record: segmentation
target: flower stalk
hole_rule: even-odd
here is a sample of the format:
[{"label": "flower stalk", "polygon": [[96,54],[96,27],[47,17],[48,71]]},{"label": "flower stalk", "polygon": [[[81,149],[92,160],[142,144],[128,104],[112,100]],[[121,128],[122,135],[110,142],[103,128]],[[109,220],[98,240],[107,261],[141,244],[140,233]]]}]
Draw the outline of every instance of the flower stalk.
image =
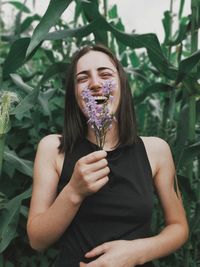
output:
[{"label": "flower stalk", "polygon": [[114,118],[114,114],[111,114],[110,110],[109,109],[108,104],[112,102],[113,100],[112,92],[114,84],[113,81],[108,81],[103,84],[102,89],[102,94],[100,98],[96,97],[92,94],[91,90],[87,87],[83,90],[81,95],[86,105],[84,111],[86,114],[88,118],[88,123],[94,131],[95,133],[97,145],[98,145],[100,149],[103,149],[107,132],[112,126],[112,122]]}]

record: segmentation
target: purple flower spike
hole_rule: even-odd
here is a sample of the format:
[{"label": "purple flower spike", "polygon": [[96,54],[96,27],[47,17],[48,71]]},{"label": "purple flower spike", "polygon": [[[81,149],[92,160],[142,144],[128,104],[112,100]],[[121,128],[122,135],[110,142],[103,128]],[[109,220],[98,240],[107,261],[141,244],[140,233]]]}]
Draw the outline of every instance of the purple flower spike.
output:
[{"label": "purple flower spike", "polygon": [[107,96],[108,95],[110,95],[113,90],[113,88],[115,84],[113,80],[109,80],[109,81],[104,82],[102,90],[103,94]]},{"label": "purple flower spike", "polygon": [[87,86],[82,92],[81,95],[86,105],[84,112],[86,113],[89,119],[88,118],[88,123],[95,132],[95,134],[98,146],[99,146],[102,150],[105,143],[105,139],[107,131],[112,128],[112,122],[114,118],[114,114],[111,114],[109,109],[108,107],[108,103],[113,101],[113,97],[111,94],[115,85],[114,80],[105,81],[102,87],[102,95],[107,97],[107,101],[99,105],[98,104],[94,96],[93,97],[90,90]]}]

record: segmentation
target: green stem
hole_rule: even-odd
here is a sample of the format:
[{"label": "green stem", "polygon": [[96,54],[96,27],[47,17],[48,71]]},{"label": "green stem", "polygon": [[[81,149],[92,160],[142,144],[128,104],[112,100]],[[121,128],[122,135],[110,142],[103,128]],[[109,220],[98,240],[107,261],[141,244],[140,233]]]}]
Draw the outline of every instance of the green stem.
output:
[{"label": "green stem", "polygon": [[200,6],[197,0],[192,0],[191,5],[191,10],[192,14],[191,15],[191,52],[193,53],[198,50],[198,31],[197,27],[199,11]]},{"label": "green stem", "polygon": [[[168,140],[170,130],[172,126],[173,117],[174,115],[175,99],[176,97],[175,88],[173,88],[173,91],[169,93],[166,100],[168,100],[168,96],[169,98],[169,102],[167,105],[167,107],[165,105],[165,109],[167,108],[167,116],[163,116],[165,119],[169,118],[169,122],[165,121],[163,125],[163,129],[165,129],[165,137]],[[173,20],[173,0],[170,0],[170,13],[169,30],[169,41],[173,40],[172,39]],[[171,60],[172,47],[170,44],[168,47],[168,52],[167,56],[169,63]],[[168,131],[166,131],[167,128]],[[170,109],[169,107],[170,105]]]},{"label": "green stem", "polygon": [[181,0],[180,3],[179,7],[179,11],[178,15],[179,21],[181,19],[184,7],[185,3],[185,0]]},{"label": "green stem", "polygon": [[[175,100],[176,96],[175,92],[175,88],[174,87],[171,93],[170,91],[170,101],[169,105],[170,105],[169,111],[169,115],[170,123],[171,121],[172,122],[174,114],[175,104]],[[169,39],[172,40],[172,36],[173,20],[173,0],[171,0],[170,3],[170,32]],[[170,63],[171,58],[171,54],[172,46],[169,46],[168,55],[168,59]],[[171,123],[170,124],[170,129],[171,127]]]},{"label": "green stem", "polygon": [[196,105],[195,96],[191,95],[189,98],[189,140],[192,141],[195,139],[195,130],[196,114]]},{"label": "green stem", "polygon": [[1,134],[3,135],[0,135],[0,176],[1,178],[2,168],[3,162],[3,158],[5,143],[5,139],[6,135],[5,134]]},{"label": "green stem", "polygon": [[171,0],[170,3],[170,11],[172,14],[173,8],[173,0]]},{"label": "green stem", "polygon": [[104,13],[105,19],[107,17],[108,9],[108,0],[103,0],[103,5]]},{"label": "green stem", "polygon": [[[169,33],[169,39],[171,42],[172,38],[172,34],[173,20],[173,0],[171,0],[170,3],[170,18]],[[168,52],[168,59],[170,62],[171,55],[171,51],[172,47],[173,46],[169,45]]]}]

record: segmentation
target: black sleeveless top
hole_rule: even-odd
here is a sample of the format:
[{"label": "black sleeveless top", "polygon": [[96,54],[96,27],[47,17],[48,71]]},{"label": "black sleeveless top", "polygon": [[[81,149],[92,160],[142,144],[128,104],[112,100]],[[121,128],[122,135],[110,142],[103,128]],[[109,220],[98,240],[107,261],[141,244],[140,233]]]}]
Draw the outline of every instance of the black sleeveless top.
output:
[{"label": "black sleeveless top", "polygon": [[[95,259],[89,259],[84,258],[84,254],[93,248],[105,242],[116,240],[131,240],[151,236],[150,226],[153,206],[153,193],[152,174],[150,165],[142,139],[139,136],[137,142],[131,146],[123,147],[119,147],[114,150],[107,152],[107,158],[109,167],[111,171],[109,175],[109,182],[95,194],[89,196],[84,200],[70,225],[65,232],[60,240],[60,252],[56,261],[56,267],[79,267],[80,260],[87,263]],[[97,145],[92,143],[86,139],[81,139],[75,146],[72,152],[65,157],[62,171],[58,187],[58,193],[67,184],[73,172],[74,166],[78,159],[98,149]],[[153,263],[147,263],[141,266],[152,267]]]}]

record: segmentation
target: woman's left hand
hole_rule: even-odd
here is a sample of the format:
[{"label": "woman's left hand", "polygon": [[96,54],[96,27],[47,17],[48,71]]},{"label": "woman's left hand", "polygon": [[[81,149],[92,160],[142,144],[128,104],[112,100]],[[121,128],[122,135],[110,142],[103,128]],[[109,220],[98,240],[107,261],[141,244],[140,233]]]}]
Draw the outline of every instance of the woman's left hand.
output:
[{"label": "woman's left hand", "polygon": [[135,259],[135,263],[133,259],[135,254],[135,258],[137,256],[135,252],[134,254],[133,247],[133,241],[130,241],[121,240],[117,241],[113,241],[105,243],[99,246],[98,246],[90,251],[85,255],[86,258],[90,258],[100,256],[95,260],[87,264],[82,262],[80,262],[80,267],[133,267],[138,264]]}]

